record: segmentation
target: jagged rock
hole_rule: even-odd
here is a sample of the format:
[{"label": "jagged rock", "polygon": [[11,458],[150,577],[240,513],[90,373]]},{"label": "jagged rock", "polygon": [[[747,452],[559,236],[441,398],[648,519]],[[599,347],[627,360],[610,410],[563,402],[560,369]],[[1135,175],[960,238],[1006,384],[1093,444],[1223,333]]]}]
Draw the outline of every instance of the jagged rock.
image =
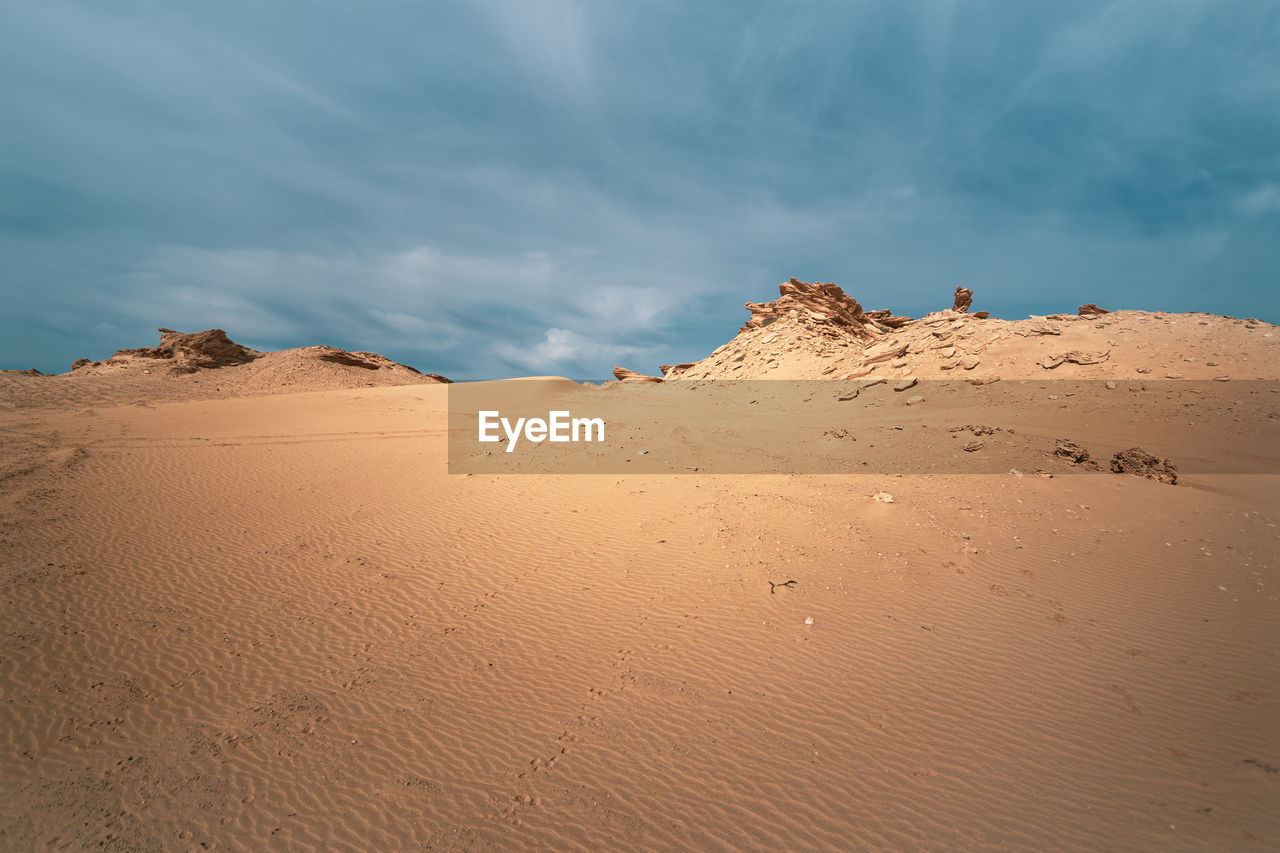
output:
[{"label": "jagged rock", "polygon": [[989,311],[981,311],[970,314],[971,317],[978,319],[987,319],[991,316]]},{"label": "jagged rock", "polygon": [[740,328],[740,333],[765,326],[788,314],[809,319],[828,335],[848,336],[869,339],[889,329],[866,314],[860,304],[833,283],[806,283],[793,278],[779,286],[780,299],[764,304],[744,303],[753,316]]},{"label": "jagged rock", "polygon": [[1084,464],[1097,467],[1086,448],[1072,441],[1064,439],[1057,439],[1053,454],[1075,464]]},{"label": "jagged rock", "polygon": [[174,372],[191,373],[203,368],[218,368],[247,363],[263,354],[230,341],[222,329],[212,329],[197,333],[185,334],[170,329],[160,328],[161,342],[157,347],[118,350],[113,357],[138,357],[171,360]]},{"label": "jagged rock", "polygon": [[1115,454],[1110,463],[1110,470],[1115,473],[1129,473],[1172,485],[1177,485],[1176,468],[1170,460],[1157,457],[1140,448],[1135,447]]},{"label": "jagged rock", "polygon": [[957,286],[955,293],[953,306],[952,310],[963,313],[968,313],[972,303],[973,291],[968,288]]},{"label": "jagged rock", "polygon": [[1042,360],[1041,365],[1046,369],[1054,369],[1067,362],[1083,365],[1097,364],[1106,361],[1109,357],[1109,350],[1099,352],[1071,351],[1059,354],[1050,353]]},{"label": "jagged rock", "polygon": [[619,366],[615,366],[613,373],[618,380],[626,381],[655,383],[662,382],[663,378],[645,375],[629,369]]},{"label": "jagged rock", "polygon": [[674,365],[667,364],[665,365],[660,365],[660,371],[664,377],[669,377],[674,373],[678,373],[693,367],[697,363],[683,363]]},{"label": "jagged rock", "polygon": [[975,436],[993,435],[1000,428],[987,425],[978,425],[966,424],[966,425],[949,428],[949,432],[955,433],[958,432],[969,431]]},{"label": "jagged rock", "polygon": [[1098,316],[1110,313],[1109,309],[1104,309],[1092,303],[1088,303],[1078,307],[1078,316]]},{"label": "jagged rock", "polygon": [[865,316],[869,317],[879,324],[887,327],[891,329],[899,329],[913,322],[914,319],[906,316],[894,315],[888,308],[874,311],[865,312]]},{"label": "jagged rock", "polygon": [[93,363],[90,359],[84,358],[79,358],[72,363],[71,370],[74,371],[88,366]]}]

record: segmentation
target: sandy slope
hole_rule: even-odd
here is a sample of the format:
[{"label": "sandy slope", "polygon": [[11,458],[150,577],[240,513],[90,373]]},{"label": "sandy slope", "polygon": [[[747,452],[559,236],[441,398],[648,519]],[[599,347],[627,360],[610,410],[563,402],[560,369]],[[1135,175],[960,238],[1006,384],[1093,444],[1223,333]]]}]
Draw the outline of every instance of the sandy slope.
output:
[{"label": "sandy slope", "polygon": [[[0,605],[0,848],[443,849],[1270,849],[1280,842],[1280,779],[1277,476],[1185,474],[1177,487],[1129,476],[450,476],[445,472],[446,387],[422,384],[180,399],[101,382],[72,397],[52,378],[32,377],[0,419]],[[1143,361],[1164,370],[1191,352],[1231,374],[1276,375],[1275,365],[1151,345]],[[227,367],[193,377],[223,388]],[[1226,353],[1254,346],[1242,328]]]}]

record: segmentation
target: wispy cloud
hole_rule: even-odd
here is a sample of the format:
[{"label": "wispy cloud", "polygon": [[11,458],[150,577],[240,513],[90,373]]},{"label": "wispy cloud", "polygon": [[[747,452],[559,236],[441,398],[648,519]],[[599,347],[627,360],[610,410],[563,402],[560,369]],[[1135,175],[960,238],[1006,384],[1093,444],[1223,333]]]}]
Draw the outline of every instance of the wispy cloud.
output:
[{"label": "wispy cloud", "polygon": [[633,7],[561,0],[291,8],[238,2],[161,9],[144,3],[105,6],[52,0],[6,9],[0,32],[0,109],[12,119],[0,140],[1,366],[63,369],[77,355],[99,355],[149,339],[155,326],[223,326],[234,336],[265,347],[317,343],[382,350],[426,369],[475,377],[521,369],[600,376],[621,358],[642,369],[703,356],[735,331],[744,301],[766,299],[787,275],[839,281],[866,304],[910,312],[935,308],[957,282],[977,287],[981,306],[1002,313],[1070,309],[1063,299],[1280,317],[1276,141],[1280,139],[1280,6],[1122,0],[1053,6],[1019,3],[669,3]]}]

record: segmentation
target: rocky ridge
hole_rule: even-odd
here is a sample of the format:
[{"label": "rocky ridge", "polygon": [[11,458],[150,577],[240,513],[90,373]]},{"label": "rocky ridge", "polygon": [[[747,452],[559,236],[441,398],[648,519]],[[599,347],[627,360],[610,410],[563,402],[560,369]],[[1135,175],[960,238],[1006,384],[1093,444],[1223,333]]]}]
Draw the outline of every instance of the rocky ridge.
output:
[{"label": "rocky ridge", "polygon": [[[1016,321],[991,318],[987,312],[970,312],[974,296],[970,288],[956,287],[952,307],[917,318],[894,315],[890,310],[865,311],[859,302],[834,283],[806,283],[793,278],[779,286],[779,298],[769,303],[745,303],[750,316],[733,339],[700,361],[660,367],[666,380],[707,379],[816,379],[900,381],[906,379],[964,379],[976,384],[1007,378],[1090,378],[1213,379],[1270,378],[1280,372],[1280,337],[1275,337],[1276,326],[1260,321],[1201,314],[1108,310],[1091,303],[1080,306],[1077,313],[1044,315]],[[614,373],[621,379],[655,381],[620,366]],[[1235,344],[1246,341],[1249,355]],[[1168,353],[1180,354],[1175,362]]]}]

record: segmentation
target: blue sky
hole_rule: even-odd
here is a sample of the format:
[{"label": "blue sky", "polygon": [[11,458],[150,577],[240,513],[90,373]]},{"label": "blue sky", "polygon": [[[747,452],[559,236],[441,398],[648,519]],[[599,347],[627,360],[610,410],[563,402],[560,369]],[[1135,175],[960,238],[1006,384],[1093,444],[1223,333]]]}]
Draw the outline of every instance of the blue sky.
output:
[{"label": "blue sky", "polygon": [[76,356],[102,358],[117,348],[150,344],[159,325],[192,331],[220,326],[239,342],[271,349],[320,343],[372,351],[460,379],[542,373],[596,378],[620,363],[639,369],[700,358],[735,334],[747,301],[768,301],[786,277],[837,282],[867,306],[915,315],[946,306],[957,283],[976,289],[976,307],[1011,319],[1096,302],[1107,307],[1221,313],[1280,321],[1280,2],[814,2],[809,3],[523,0],[459,2],[79,3],[44,0],[0,9],[0,367],[65,371]]}]

